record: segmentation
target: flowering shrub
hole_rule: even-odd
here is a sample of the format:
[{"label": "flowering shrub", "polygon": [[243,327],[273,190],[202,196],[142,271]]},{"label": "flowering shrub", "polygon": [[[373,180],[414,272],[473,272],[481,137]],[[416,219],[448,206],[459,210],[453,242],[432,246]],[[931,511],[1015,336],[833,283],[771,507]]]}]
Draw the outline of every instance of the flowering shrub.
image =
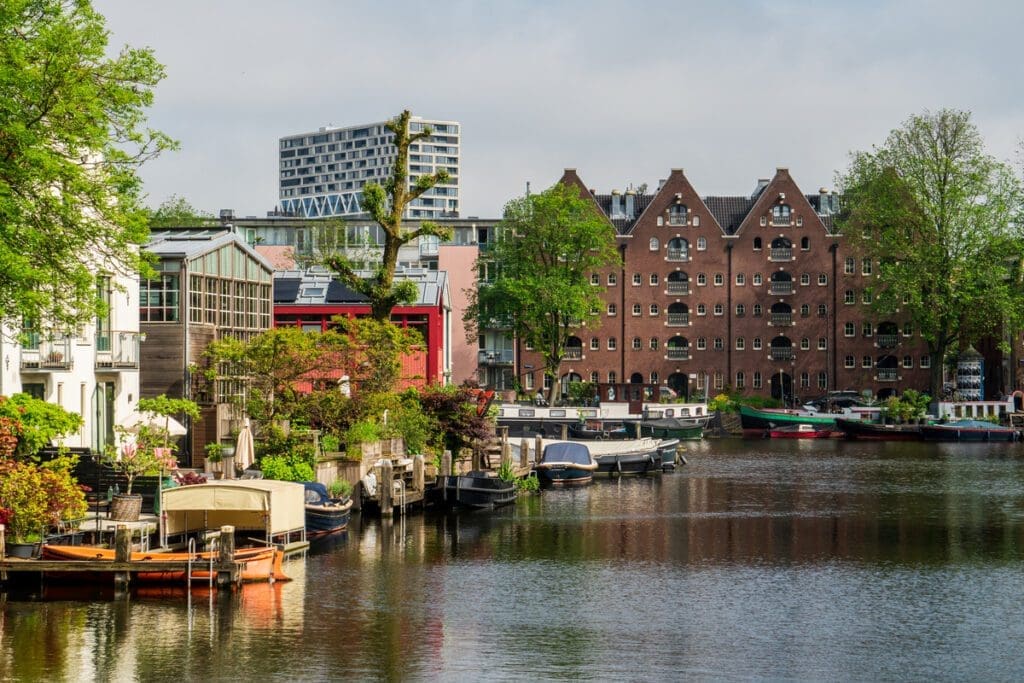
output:
[{"label": "flowering shrub", "polygon": [[175,481],[179,486],[183,486],[201,484],[205,484],[207,481],[206,477],[191,471],[186,471],[183,473],[179,473],[175,475]]},{"label": "flowering shrub", "polygon": [[40,467],[35,464],[4,459],[0,464],[0,506],[8,510],[7,530],[12,541],[19,543],[28,542],[32,537],[41,535],[50,518],[49,503]]},{"label": "flowering shrub", "polygon": [[170,448],[149,446],[142,438],[141,433],[138,441],[123,443],[119,449],[112,447],[108,448],[105,457],[106,462],[114,468],[124,474],[127,480],[126,494],[131,496],[134,480],[138,476],[150,473],[154,474],[164,470],[171,470],[176,468],[177,464]]}]

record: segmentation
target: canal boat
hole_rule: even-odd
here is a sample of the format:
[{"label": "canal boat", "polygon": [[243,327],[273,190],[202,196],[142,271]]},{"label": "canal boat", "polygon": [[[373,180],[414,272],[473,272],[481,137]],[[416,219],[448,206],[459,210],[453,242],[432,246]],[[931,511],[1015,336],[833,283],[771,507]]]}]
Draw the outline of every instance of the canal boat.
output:
[{"label": "canal boat", "polygon": [[943,424],[939,423],[920,426],[922,438],[926,441],[969,442],[1008,442],[1016,440],[1018,435],[1016,430],[984,421],[964,419]]},{"label": "canal boat", "polygon": [[637,475],[662,472],[662,451],[659,447],[660,441],[652,438],[643,438],[620,441],[604,442],[588,444],[590,455],[597,464],[596,473],[612,476]]},{"label": "canal boat", "polygon": [[626,422],[625,427],[630,437],[637,438],[646,436],[665,439],[696,440],[703,438],[703,432],[711,416],[702,417],[673,417],[651,418]]},{"label": "canal boat", "polygon": [[557,486],[589,485],[598,466],[587,445],[577,442],[560,441],[547,444],[544,448],[541,457],[535,466],[538,477],[542,482]]},{"label": "canal boat", "polygon": [[[77,546],[43,545],[41,559],[74,562],[82,566],[82,572],[75,572],[77,578],[95,580],[112,580],[112,574],[102,566],[115,561],[115,550],[93,546]],[[252,547],[235,550],[233,561],[244,563],[240,574],[242,582],[255,582],[273,580],[291,580],[282,569],[283,552],[271,546]],[[215,563],[218,558],[217,551],[192,553],[184,552],[132,552],[129,559],[133,563],[187,562],[191,558],[194,568],[191,572],[191,581],[205,581],[211,578],[209,569],[211,558]],[[188,570],[167,570],[154,568],[154,571],[139,571],[136,576],[139,582],[180,584],[189,582]],[[95,570],[89,571],[89,565],[95,565]],[[67,577],[67,573],[61,572],[61,577]],[[218,571],[213,570],[213,579]]]},{"label": "canal boat", "polygon": [[568,434],[571,439],[580,440],[615,440],[628,438],[627,428],[620,422],[607,422],[600,420],[587,420],[579,423],[568,425]]},{"label": "canal boat", "polygon": [[821,428],[834,428],[837,415],[829,414],[822,414],[805,411],[786,409],[760,409],[740,404],[741,425],[744,430],[768,430],[784,426],[798,424],[805,424],[817,426]]},{"label": "canal boat", "polygon": [[347,529],[353,504],[352,500],[347,496],[343,498],[332,498],[323,484],[318,482],[304,482],[305,492],[305,525],[307,538],[335,532]]},{"label": "canal boat", "polygon": [[845,438],[853,440],[915,441],[922,439],[921,426],[916,424],[886,424],[872,421],[852,420],[844,418],[836,418],[836,427],[843,432]]},{"label": "canal boat", "polygon": [[807,424],[795,424],[775,428],[769,430],[769,438],[809,439],[830,438],[833,434],[833,430],[827,427],[823,427]]},{"label": "canal boat", "polygon": [[479,471],[472,471],[467,473],[440,477],[431,495],[432,501],[446,505],[483,509],[492,509],[514,503],[517,495],[515,481],[506,481],[489,472]]}]

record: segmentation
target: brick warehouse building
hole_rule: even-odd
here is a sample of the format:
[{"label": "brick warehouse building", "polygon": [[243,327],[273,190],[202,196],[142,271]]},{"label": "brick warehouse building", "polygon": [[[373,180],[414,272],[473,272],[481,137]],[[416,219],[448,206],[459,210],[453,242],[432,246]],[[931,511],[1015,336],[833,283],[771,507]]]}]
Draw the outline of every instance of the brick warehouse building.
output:
[{"label": "brick warehouse building", "polygon": [[[805,399],[833,390],[869,390],[880,398],[909,388],[928,391],[930,366],[925,343],[908,322],[896,316],[880,318],[871,310],[869,287],[874,276],[872,261],[859,258],[832,225],[839,198],[825,190],[805,196],[785,168],[778,168],[774,177],[760,181],[751,196],[700,197],[681,169],[674,169],[653,195],[629,191],[600,196],[587,188],[574,169],[567,169],[560,181],[578,187],[583,197],[590,198],[615,227],[623,267],[592,275],[592,283],[605,285],[605,309],[596,327],[578,330],[571,340],[561,368],[561,382],[577,381],[667,385],[686,397],[713,395],[727,386],[752,395]],[[515,371],[529,391],[542,381],[540,355],[520,346]]]}]

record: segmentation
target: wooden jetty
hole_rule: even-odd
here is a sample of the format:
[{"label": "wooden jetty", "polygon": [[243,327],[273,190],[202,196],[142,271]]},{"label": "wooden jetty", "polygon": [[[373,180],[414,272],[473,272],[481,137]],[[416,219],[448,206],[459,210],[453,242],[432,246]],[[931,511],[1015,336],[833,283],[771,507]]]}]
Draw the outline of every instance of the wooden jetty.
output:
[{"label": "wooden jetty", "polygon": [[[211,567],[211,562],[205,559],[187,560],[170,560],[150,559],[142,561],[130,559],[132,551],[132,531],[127,525],[118,525],[115,534],[115,560],[47,560],[7,558],[4,554],[4,526],[0,524],[0,582],[7,582],[12,574],[34,573],[40,576],[87,572],[91,574],[108,575],[116,590],[126,590],[135,575],[142,573],[165,572],[184,572],[191,582],[190,572],[208,571]],[[220,529],[217,558],[212,561],[212,569],[216,574],[216,585],[221,588],[240,585],[245,562],[234,561],[235,547],[234,527],[225,526]],[[154,551],[150,557],[158,557],[160,553]],[[211,579],[203,578],[195,581],[207,582]]]}]

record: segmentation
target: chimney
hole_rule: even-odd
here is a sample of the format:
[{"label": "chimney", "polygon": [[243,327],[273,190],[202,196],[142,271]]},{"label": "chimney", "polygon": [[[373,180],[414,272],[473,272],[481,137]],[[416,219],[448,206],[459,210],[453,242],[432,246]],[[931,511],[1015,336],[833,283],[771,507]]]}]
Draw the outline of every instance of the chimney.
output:
[{"label": "chimney", "polygon": [[830,215],[831,211],[829,193],[827,187],[821,187],[819,190],[819,199],[818,214],[825,216]]},{"label": "chimney", "polygon": [[623,212],[620,192],[613,189],[611,193],[612,200],[611,209],[611,219],[620,219],[624,217]]},{"label": "chimney", "polygon": [[752,193],[750,199],[756,199],[767,186],[771,179],[761,178],[757,180],[757,185],[755,189]]},{"label": "chimney", "polygon": [[219,218],[222,223],[230,223],[234,218],[234,213],[233,209],[221,209],[219,213]]},{"label": "chimney", "polygon": [[636,196],[636,192],[630,188],[625,194],[625,217],[630,220],[635,218]]}]

